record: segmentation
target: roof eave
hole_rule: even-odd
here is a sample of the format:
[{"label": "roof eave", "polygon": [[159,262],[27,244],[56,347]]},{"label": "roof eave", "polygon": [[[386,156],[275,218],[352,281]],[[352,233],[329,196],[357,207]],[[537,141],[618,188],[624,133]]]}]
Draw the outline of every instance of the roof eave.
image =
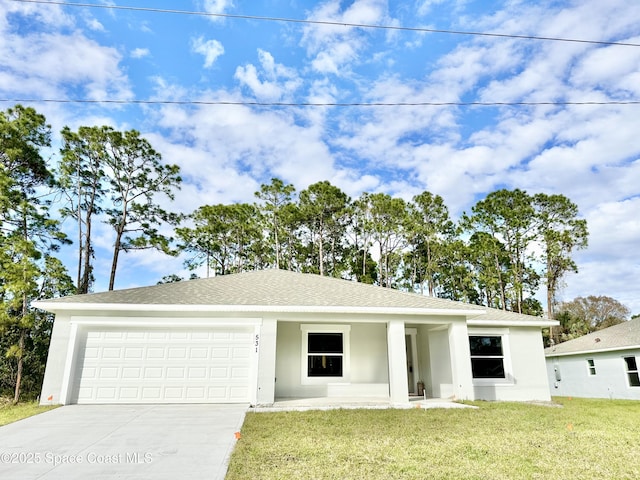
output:
[{"label": "roof eave", "polygon": [[545,319],[541,318],[540,320],[525,320],[521,321],[515,320],[503,320],[497,319],[493,320],[488,318],[486,319],[468,319],[467,324],[474,327],[480,326],[493,326],[500,325],[507,326],[530,327],[550,327],[559,325],[559,321]]},{"label": "roof eave", "polygon": [[604,353],[617,351],[628,350],[632,350],[636,349],[640,350],[640,345],[631,345],[627,346],[623,346],[611,347],[600,349],[591,349],[575,351],[567,352],[555,352],[551,351],[547,352],[545,350],[545,356],[548,357],[569,356],[574,355],[588,355],[598,353]]},{"label": "roof eave", "polygon": [[151,312],[210,312],[214,313],[227,312],[247,312],[254,313],[258,312],[273,313],[335,313],[368,314],[425,315],[456,316],[473,316],[484,315],[486,312],[470,309],[445,309],[398,307],[368,307],[346,306],[325,306],[303,305],[296,306],[274,305],[188,305],[166,304],[133,304],[111,303],[65,303],[45,301],[33,302],[33,306],[53,313],[85,311],[89,312],[102,311],[123,311],[134,312],[138,311]]}]

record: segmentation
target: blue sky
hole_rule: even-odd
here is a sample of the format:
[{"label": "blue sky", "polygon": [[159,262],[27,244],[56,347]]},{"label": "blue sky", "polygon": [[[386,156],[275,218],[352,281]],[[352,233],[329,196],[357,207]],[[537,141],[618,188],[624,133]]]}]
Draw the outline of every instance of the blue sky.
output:
[{"label": "blue sky", "polygon": [[[432,106],[341,107],[260,107],[248,105],[88,104],[31,102],[46,117],[56,133],[64,126],[103,125],[140,130],[167,162],[180,164],[185,184],[170,208],[187,213],[206,203],[252,202],[257,188],[275,175],[301,189],[327,179],[355,198],[363,191],[384,192],[407,199],[425,190],[441,195],[456,218],[487,194],[499,188],[521,188],[530,193],[562,193],[577,203],[590,229],[590,248],[576,255],[581,273],[567,277],[562,295],[567,301],[579,295],[610,295],[640,313],[640,138],[640,105]],[[269,102],[302,103],[529,102],[640,101],[640,47],[364,28],[214,16],[42,4],[4,0],[0,5],[0,99],[50,99]],[[317,1],[167,0],[90,0],[96,4],[345,23],[579,39],[640,44],[640,3],[626,0],[532,1],[419,0],[399,2],[388,0]],[[146,251],[124,256],[116,281],[116,288],[152,284],[168,273],[183,273],[181,260]],[[113,234],[101,226],[96,261],[96,291],[106,287]],[[56,163],[56,148],[51,151],[51,163]]]}]

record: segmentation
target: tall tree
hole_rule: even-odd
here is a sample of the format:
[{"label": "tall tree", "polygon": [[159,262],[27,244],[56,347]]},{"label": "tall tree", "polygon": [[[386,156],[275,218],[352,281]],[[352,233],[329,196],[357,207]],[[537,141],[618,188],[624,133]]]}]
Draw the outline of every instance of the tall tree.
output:
[{"label": "tall tree", "polygon": [[478,304],[482,304],[482,299],[474,280],[473,269],[470,263],[471,254],[469,246],[463,241],[459,239],[452,239],[439,246],[439,263],[436,275],[436,282],[439,287],[437,291],[437,296],[457,301]]},{"label": "tall tree", "polygon": [[486,306],[507,310],[507,287],[509,283],[510,269],[510,262],[504,246],[495,236],[483,231],[479,231],[472,234],[468,243],[468,257],[472,266],[476,283]]},{"label": "tall tree", "polygon": [[273,246],[274,254],[275,268],[280,269],[283,262],[282,241],[287,235],[286,225],[287,215],[287,208],[292,202],[292,196],[295,191],[295,187],[290,184],[286,184],[278,178],[272,178],[270,185],[262,184],[260,190],[254,194],[263,202],[261,207],[268,222],[268,237]]},{"label": "tall tree", "polygon": [[369,192],[363,192],[360,197],[353,201],[349,209],[349,215],[350,219],[347,231],[351,245],[352,254],[351,269],[358,282],[373,284],[377,281],[377,270],[376,265],[371,256],[370,250],[372,246],[372,241],[373,233],[370,228],[371,224],[371,200]]},{"label": "tall tree", "polygon": [[148,141],[140,136],[139,132],[132,129],[123,133],[104,126],[107,141],[105,162],[110,184],[108,194],[112,205],[105,209],[109,223],[115,231],[115,238],[109,284],[109,290],[113,290],[120,252],[125,251],[154,248],[170,254],[170,238],[160,232],[159,228],[164,225],[173,226],[179,222],[179,215],[165,210],[159,204],[158,196],[163,196],[170,200],[174,200],[174,191],[180,187],[181,179],[178,165],[166,165],[161,163],[161,155],[152,148]]},{"label": "tall tree", "polygon": [[372,233],[372,239],[379,247],[380,280],[383,286],[390,288],[394,285],[396,278],[396,271],[400,264],[400,252],[406,243],[405,231],[407,212],[406,202],[400,198],[394,198],[387,194],[377,193],[370,195],[371,207],[371,218],[368,227]]},{"label": "tall tree", "polygon": [[562,279],[567,272],[578,272],[578,267],[570,256],[574,249],[586,248],[588,244],[588,232],[586,220],[578,218],[578,206],[562,195],[535,194],[533,198],[538,222],[538,240],[542,245],[543,250],[542,259],[545,265],[545,276],[547,292],[547,315],[549,319],[554,319],[554,306],[556,302],[556,295]]},{"label": "tall tree", "polygon": [[410,256],[412,267],[413,285],[418,284],[422,294],[425,281],[429,296],[435,296],[436,280],[439,273],[440,259],[444,256],[445,246],[448,240],[452,238],[454,233],[454,226],[443,198],[426,191],[413,197],[413,201],[408,205],[408,212],[406,226],[406,236],[411,249]]},{"label": "tall tree", "polygon": [[536,278],[531,273],[532,256],[530,251],[530,247],[535,237],[535,213],[532,203],[532,198],[525,192],[519,189],[509,190],[503,189],[491,193],[483,200],[479,201],[472,208],[472,216],[463,216],[463,223],[472,231],[480,231],[485,232],[502,242],[509,257],[512,282],[513,310],[521,314],[525,292],[532,289],[532,285],[524,283],[529,279]]},{"label": "tall tree", "polygon": [[349,197],[337,187],[325,180],[311,185],[306,189],[300,192],[299,199],[299,209],[301,224],[305,231],[308,238],[307,247],[311,253],[311,258],[315,258],[311,269],[319,274],[339,277],[344,267],[343,262],[344,245],[348,208],[350,201]]},{"label": "tall tree", "polygon": [[252,259],[255,244],[260,242],[261,238],[256,207],[248,204],[220,204],[209,206],[203,206],[197,209],[190,217],[195,226],[176,229],[176,233],[181,242],[180,247],[185,251],[190,252],[194,255],[185,264],[192,270],[198,268],[202,265],[206,265],[206,276],[210,277],[210,270],[212,266],[215,274],[222,275],[239,272],[253,268]]},{"label": "tall tree", "polygon": [[78,233],[78,257],[76,286],[78,294],[88,293],[94,279],[92,261],[94,257],[94,251],[92,241],[92,228],[94,216],[102,212],[101,203],[107,194],[105,183],[106,150],[109,130],[107,127],[80,127],[77,132],[73,132],[67,126],[61,132],[63,140],[62,157],[59,168],[59,180],[67,201],[61,212],[64,217],[70,217],[76,221]]},{"label": "tall tree", "polygon": [[19,401],[28,338],[34,328],[35,316],[29,304],[37,295],[42,272],[43,259],[58,248],[60,242],[66,242],[66,237],[59,229],[59,223],[49,217],[49,203],[43,200],[42,190],[52,186],[54,181],[40,152],[41,148],[49,146],[50,130],[44,117],[31,108],[26,108],[18,105],[0,113],[0,200],[0,298],[0,330],[6,335],[12,335],[15,340],[8,345],[6,356],[15,359],[16,365],[14,402]]}]

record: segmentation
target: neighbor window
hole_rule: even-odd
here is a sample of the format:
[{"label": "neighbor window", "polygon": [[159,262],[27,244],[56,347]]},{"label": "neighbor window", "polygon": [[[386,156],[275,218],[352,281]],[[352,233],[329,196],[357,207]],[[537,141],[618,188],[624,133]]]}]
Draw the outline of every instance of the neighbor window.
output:
[{"label": "neighbor window", "polygon": [[505,366],[505,359],[503,347],[503,336],[488,336],[472,335],[469,337],[472,373],[474,379],[506,379]]},{"label": "neighbor window", "polygon": [[589,371],[589,375],[596,375],[596,371],[594,359],[587,359],[588,369]]},{"label": "neighbor window", "polygon": [[350,327],[345,325],[301,325],[302,335],[302,384],[321,384],[331,382],[348,380],[349,369],[349,337]]},{"label": "neighbor window", "polygon": [[629,384],[629,386],[634,387],[640,387],[640,379],[636,359],[635,355],[628,357],[624,357]]}]

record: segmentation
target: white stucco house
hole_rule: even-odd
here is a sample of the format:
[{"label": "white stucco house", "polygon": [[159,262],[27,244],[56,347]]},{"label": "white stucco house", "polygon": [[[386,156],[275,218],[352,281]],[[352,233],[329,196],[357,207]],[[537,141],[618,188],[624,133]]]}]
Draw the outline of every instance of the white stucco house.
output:
[{"label": "white stucco house", "polygon": [[553,395],[597,398],[640,399],[640,380],[638,366],[640,362],[640,318],[636,318],[545,349],[548,377]]},{"label": "white stucco house", "polygon": [[544,319],[338,279],[278,270],[267,270],[132,289],[74,296],[39,302],[35,306],[56,313],[41,397],[43,403],[245,403],[268,406],[280,399],[329,397],[341,398],[384,399],[393,404],[405,404],[418,390],[418,382],[424,382],[427,397],[442,398],[528,401],[550,399],[542,342],[541,329],[557,323]]}]

